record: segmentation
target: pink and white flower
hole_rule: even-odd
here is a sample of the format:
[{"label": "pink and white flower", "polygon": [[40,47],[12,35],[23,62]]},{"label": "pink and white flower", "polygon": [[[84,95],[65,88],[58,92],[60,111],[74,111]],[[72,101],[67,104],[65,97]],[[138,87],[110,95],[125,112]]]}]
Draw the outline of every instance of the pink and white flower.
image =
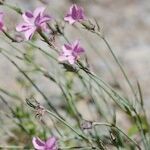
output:
[{"label": "pink and white flower", "polygon": [[64,19],[66,21],[70,23],[68,24],[74,24],[76,22],[81,21],[85,19],[84,11],[82,7],[78,6],[75,4],[73,4],[70,8],[67,14]]},{"label": "pink and white flower", "polygon": [[60,62],[67,61],[71,64],[74,64],[80,56],[85,50],[80,46],[80,44],[79,40],[77,40],[71,44],[64,44],[62,47],[62,52],[61,52],[59,57],[58,58],[58,59]]},{"label": "pink and white flower", "polygon": [[36,150],[58,150],[57,141],[56,137],[51,137],[49,138],[45,141],[43,141],[37,137],[38,138],[34,137],[33,137],[32,141],[33,145]]},{"label": "pink and white flower", "polygon": [[31,39],[33,35],[35,32],[36,31],[39,29],[46,31],[47,27],[48,20],[49,22],[52,18],[51,16],[44,14],[45,7],[39,7],[35,9],[34,12],[28,11],[24,13],[23,14],[22,16],[24,20],[24,22],[19,24],[16,28],[17,31],[19,32],[23,32],[25,35],[26,40],[27,40]]}]

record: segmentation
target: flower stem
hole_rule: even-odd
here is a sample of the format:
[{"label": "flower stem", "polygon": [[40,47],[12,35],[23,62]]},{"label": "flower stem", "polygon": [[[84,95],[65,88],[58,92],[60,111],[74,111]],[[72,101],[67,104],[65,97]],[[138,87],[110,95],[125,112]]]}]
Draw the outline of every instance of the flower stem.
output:
[{"label": "flower stem", "polygon": [[1,52],[1,53],[6,59],[7,57],[7,61],[8,60],[18,69],[20,73],[22,73],[25,77],[33,86],[41,95],[45,100],[49,106],[59,117],[63,118],[57,111],[57,110],[50,102],[46,96],[39,88],[32,80],[18,65],[12,60],[11,59],[10,57],[9,57],[5,54]]},{"label": "flower stem", "polygon": [[11,40],[13,42],[19,42],[16,40],[11,36],[4,30],[1,31],[5,34],[5,36]]},{"label": "flower stem", "polygon": [[107,46],[112,55],[114,59],[118,65],[126,80],[134,96],[137,101],[138,99],[137,95],[127,75],[124,69],[116,56],[108,42],[104,36],[100,36],[99,34],[100,37],[104,42]]},{"label": "flower stem", "polygon": [[101,125],[111,127],[111,128],[114,127],[115,128],[121,133],[131,142],[135,145],[136,145],[136,147],[140,150],[141,150],[141,147],[133,140],[125,133],[118,127],[112,124],[104,123],[97,122],[93,122],[92,126],[93,124],[93,127],[98,126],[100,125],[101,127]]},{"label": "flower stem", "polygon": [[69,128],[75,133],[83,139],[89,142],[90,143],[91,143],[91,139],[89,139],[81,133],[80,133],[77,131],[65,121],[58,116],[52,112],[46,109],[45,111],[55,118],[61,122]]},{"label": "flower stem", "polygon": [[39,29],[38,32],[39,34],[48,45],[54,50],[58,53],[59,52],[57,48],[52,44],[44,33]]},{"label": "flower stem", "polygon": [[6,149],[23,149],[25,147],[23,146],[0,146],[0,150],[1,148]]}]

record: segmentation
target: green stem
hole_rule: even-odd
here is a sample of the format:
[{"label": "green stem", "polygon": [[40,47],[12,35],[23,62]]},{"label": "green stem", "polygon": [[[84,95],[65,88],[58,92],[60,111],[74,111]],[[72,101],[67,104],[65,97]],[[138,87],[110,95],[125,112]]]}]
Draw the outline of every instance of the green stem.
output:
[{"label": "green stem", "polygon": [[137,127],[141,134],[143,143],[145,148],[145,150],[149,150],[150,149],[146,146],[148,146],[148,142],[143,130],[142,121],[140,117],[135,108],[132,108],[136,116],[135,120],[137,123],[136,122],[137,126]]},{"label": "green stem", "polygon": [[137,95],[127,75],[124,69],[116,56],[113,51],[111,47],[105,37],[103,37],[99,35],[100,37],[104,42],[107,46],[112,55],[114,59],[118,65],[126,80],[134,96],[137,101],[138,99]]},{"label": "green stem", "polygon": [[21,9],[15,6],[10,5],[3,2],[0,2],[3,6],[7,6],[6,7],[11,9],[15,11],[20,14],[23,14]]},{"label": "green stem", "polygon": [[100,118],[102,113],[104,117],[107,121],[107,119],[105,117],[105,116],[102,112],[100,108],[99,104],[95,99],[92,94],[92,90],[91,92],[90,90],[86,84],[85,79],[83,79],[82,75],[80,75],[77,71],[77,74],[79,78],[81,81],[81,82],[86,89],[86,90],[88,93],[91,99],[96,107],[97,111],[99,115]]},{"label": "green stem", "polygon": [[48,45],[54,50],[58,53],[59,52],[57,48],[52,44],[44,33],[39,29],[38,32],[39,34]]},{"label": "green stem", "polygon": [[91,140],[89,139],[81,133],[80,133],[77,131],[65,121],[58,116],[56,115],[52,112],[46,109],[47,114],[48,113],[55,118],[61,122],[69,128],[75,133],[83,139],[89,142],[90,144],[91,142]]},{"label": "green stem", "polygon": [[33,86],[41,95],[45,100],[51,109],[58,115],[62,118],[62,117],[57,111],[55,107],[50,103],[48,99],[45,95],[39,88],[32,80],[31,78],[30,80],[30,78],[17,64],[6,55],[5,54],[1,52],[2,55],[6,58],[18,69],[20,73],[22,73],[25,77]]},{"label": "green stem", "polygon": [[1,148],[6,149],[22,149],[26,146],[9,146],[5,145],[7,146],[0,146],[0,150]]},{"label": "green stem", "polygon": [[93,122],[93,127],[100,125],[101,127],[101,125],[110,127],[114,127],[115,128],[121,133],[131,142],[140,150],[141,150],[141,147],[133,140],[125,133],[118,127],[112,124],[104,123],[97,122]]},{"label": "green stem", "polygon": [[[104,81],[99,77],[98,77],[92,73],[91,73],[89,69],[85,67],[78,61],[78,64],[80,68],[81,69],[86,73],[87,73],[90,78],[100,87],[106,92],[104,93],[107,93],[118,105],[118,103],[114,97],[115,95],[115,97],[120,99],[124,106],[128,107],[129,105],[129,101],[128,101],[124,98],[123,98],[115,91]],[[106,89],[107,87],[111,92],[111,93]],[[102,83],[100,83],[96,80],[98,80]],[[111,94],[112,92],[113,94],[114,95]]]},{"label": "green stem", "polygon": [[84,24],[80,24],[85,27],[85,29],[91,32],[96,34],[99,38],[103,40],[106,45],[111,53],[113,57],[120,69],[128,84],[136,100],[138,100],[138,98],[134,89],[129,79],[128,78],[128,77],[124,69],[116,56],[108,42],[105,37],[101,35],[99,31],[95,31],[95,27],[94,29],[92,28],[93,29],[88,28],[88,25],[86,28]]},{"label": "green stem", "polygon": [[[79,128],[80,126],[80,121],[79,114],[75,106],[73,105],[73,101],[71,96],[70,93],[68,97],[68,95],[65,90],[64,91],[63,85],[62,85],[47,72],[42,72],[44,71],[40,70],[44,75],[45,77],[52,81],[56,84],[57,84],[57,85],[60,89],[61,90],[64,97],[65,97],[66,101],[68,104],[68,105],[72,112],[74,116],[78,123]],[[69,94],[69,91],[68,92]]]},{"label": "green stem", "polygon": [[11,36],[4,30],[2,30],[2,31],[8,39],[9,39],[13,42],[19,42],[16,40]]},{"label": "green stem", "polygon": [[36,48],[44,54],[56,61],[57,61],[57,59],[49,53],[44,50],[40,47],[39,47],[34,44],[30,42],[28,42],[26,43],[35,48]]},{"label": "green stem", "polygon": [[74,146],[72,147],[67,147],[59,148],[59,150],[72,150],[74,149],[83,150],[81,149],[86,150],[90,149],[88,150],[95,149],[95,147],[86,147],[78,146]]},{"label": "green stem", "polygon": [[17,121],[13,118],[15,120],[13,120],[20,128],[21,129],[28,135],[30,136],[30,134],[28,130],[23,126],[21,118],[17,117],[16,114],[16,113],[13,109],[7,102],[1,94],[0,97],[0,98],[2,101],[9,109],[13,115],[15,117],[19,120]]}]

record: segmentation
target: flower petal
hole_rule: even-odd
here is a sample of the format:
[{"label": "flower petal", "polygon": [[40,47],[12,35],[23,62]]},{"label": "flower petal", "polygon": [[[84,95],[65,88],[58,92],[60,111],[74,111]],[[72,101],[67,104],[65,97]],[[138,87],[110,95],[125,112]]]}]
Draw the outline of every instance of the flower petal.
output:
[{"label": "flower petal", "polygon": [[21,32],[23,32],[28,30],[32,27],[27,23],[20,23],[18,26],[17,24],[16,31]]},{"label": "flower petal", "polygon": [[36,27],[33,27],[29,29],[30,30],[25,31],[25,36],[26,40],[30,40],[31,39],[33,35],[36,30]]},{"label": "flower petal", "polygon": [[72,7],[72,11],[71,14],[72,18],[76,20],[78,16],[77,4],[76,6],[75,3]]},{"label": "flower petal", "polygon": [[47,148],[51,148],[51,149],[56,146],[57,139],[55,138],[57,137],[50,137],[46,142],[46,146]]},{"label": "flower petal", "polygon": [[78,48],[76,51],[79,55],[80,54],[86,51],[83,49],[85,48],[79,47]]},{"label": "flower petal", "polygon": [[39,7],[35,9],[33,13],[33,14],[35,18],[39,16],[39,15],[42,16],[45,9],[45,7]]},{"label": "flower petal", "polygon": [[68,58],[68,62],[72,65],[75,63],[76,59],[74,56],[69,56]]},{"label": "flower petal", "polygon": [[73,51],[74,55],[78,56],[79,55],[85,51],[80,45],[80,41],[78,40],[77,40],[73,43]]},{"label": "flower petal", "polygon": [[70,23],[68,24],[72,24],[71,25],[75,23],[77,21],[73,19],[72,16],[67,16],[63,19],[68,22]]},{"label": "flower petal", "polygon": [[81,20],[85,19],[84,10],[82,7],[79,7],[78,10],[78,16],[80,16],[79,20],[80,19]]},{"label": "flower petal", "polygon": [[[68,45],[63,45],[62,47],[63,55],[68,56],[66,55],[71,55],[72,53],[72,47],[71,47]],[[69,47],[66,47],[67,46]]]},{"label": "flower petal", "polygon": [[62,47],[62,48],[64,51],[67,50],[72,50],[72,46],[67,44],[64,44]]},{"label": "flower petal", "polygon": [[30,11],[26,11],[28,12],[23,13],[22,18],[23,16],[24,21],[30,24],[33,24],[34,22],[34,17],[32,12]]},{"label": "flower petal", "polygon": [[71,6],[68,13],[67,14],[64,19],[66,21],[70,23],[68,24],[72,24],[78,21],[80,21],[84,19],[85,18],[84,13],[84,12],[83,8],[78,6],[75,4]]},{"label": "flower petal", "polygon": [[52,17],[48,15],[45,15],[41,17],[39,22],[40,24],[45,23],[51,20],[52,18]]},{"label": "flower petal", "polygon": [[40,27],[41,27],[44,32],[50,33],[50,29],[48,27],[46,23],[42,23]]},{"label": "flower petal", "polygon": [[33,137],[32,142],[35,149],[40,150],[45,150],[45,142],[41,140],[37,137],[38,138]]},{"label": "flower petal", "polygon": [[73,42],[72,47],[73,49],[77,49],[80,43],[80,42],[81,41],[77,40]]},{"label": "flower petal", "polygon": [[3,30],[4,24],[3,20],[4,14],[3,12],[0,12],[0,31]]}]

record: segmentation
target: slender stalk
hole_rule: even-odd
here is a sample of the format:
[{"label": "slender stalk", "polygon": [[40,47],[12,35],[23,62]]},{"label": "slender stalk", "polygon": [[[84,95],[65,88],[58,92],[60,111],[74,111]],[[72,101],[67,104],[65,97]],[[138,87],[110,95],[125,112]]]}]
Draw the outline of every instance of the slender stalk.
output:
[{"label": "slender stalk", "polygon": [[146,122],[146,124],[149,131],[150,126],[149,128],[149,125],[148,119],[146,113],[146,112],[144,108],[144,106],[143,95],[142,90],[140,86],[139,82],[137,82],[137,85],[139,93],[141,106],[143,112]]},{"label": "slender stalk", "polygon": [[104,123],[97,122],[93,122],[93,127],[98,126],[100,125],[101,127],[101,125],[111,127],[111,128],[114,127],[115,128],[121,133],[131,142],[140,150],[141,150],[141,147],[133,140],[125,133],[118,127],[112,124]]},{"label": "slender stalk", "polygon": [[116,56],[108,42],[104,36],[102,37],[100,36],[103,41],[104,41],[112,55],[114,59],[118,65],[126,80],[131,90],[134,95],[135,99],[138,100],[137,94],[136,93],[127,75],[124,69]]},{"label": "slender stalk", "polygon": [[119,61],[111,47],[105,37],[103,35],[102,36],[100,32],[95,30],[95,28],[88,28],[90,27],[83,25],[85,24],[80,24],[85,27],[85,29],[91,32],[96,34],[99,38],[103,40],[106,45],[111,53],[114,59],[122,73],[125,78],[125,79],[127,82],[136,100],[138,100],[137,94],[136,93],[127,75],[124,69]]},{"label": "slender stalk", "polygon": [[[119,100],[121,100],[121,102],[123,102],[123,106],[126,106],[127,108],[131,109],[135,114],[136,115],[136,124],[141,134],[142,138],[143,138],[143,143],[144,143],[144,146],[146,149],[147,150],[147,140],[146,140],[146,137],[144,133],[144,132],[142,127],[142,122],[140,117],[135,108],[134,108],[132,104],[130,104],[130,101],[128,101],[127,99],[122,98],[120,95],[115,91],[106,83],[103,80],[95,75],[94,75],[90,72],[89,69],[83,66],[80,62],[78,62],[80,66],[80,67],[84,71],[89,75],[89,77],[91,77],[116,102],[116,104],[118,104],[118,106],[122,109],[124,109],[120,105],[116,100],[115,98],[119,98]],[[109,93],[109,91],[105,87],[95,80],[98,79],[101,82],[112,91],[111,92],[113,92],[114,96],[111,93]],[[115,95],[115,98],[114,98]],[[95,79],[95,78],[97,78]]]},{"label": "slender stalk", "polygon": [[47,44],[54,50],[58,53],[59,52],[57,48],[52,44],[44,33],[40,30],[38,30],[39,35],[40,35]]},{"label": "slender stalk", "polygon": [[58,149],[61,150],[71,150],[75,149],[82,150],[83,149],[84,150],[88,150],[95,149],[95,147],[86,147],[78,146],[75,146],[71,147],[63,147]]},{"label": "slender stalk", "polygon": [[[86,84],[85,79],[83,79],[82,75],[80,75],[77,71],[77,74],[81,82],[85,88],[89,95],[91,99],[95,105],[98,113],[100,118],[102,113],[100,107],[98,103],[93,96],[92,93]],[[104,115],[102,116],[106,117]],[[105,119],[106,119],[107,118],[105,118]]]},{"label": "slender stalk", "polygon": [[11,57],[9,57],[3,53],[1,51],[1,54],[11,62],[19,71],[19,72],[23,74],[24,76],[33,86],[41,95],[45,100],[51,109],[55,112],[56,112],[56,114],[60,116],[62,119],[62,117],[57,111],[55,107],[53,106],[45,95],[39,88],[32,80],[18,65],[12,60],[9,58]]},{"label": "slender stalk", "polygon": [[[128,107],[129,105],[129,101],[128,101],[124,98],[123,98],[115,91],[104,81],[99,77],[98,77],[92,73],[91,73],[89,69],[85,67],[78,61],[78,64],[80,68],[81,69],[86,73],[87,73],[90,78],[94,81],[95,81],[95,83],[105,91],[116,103],[116,98],[115,100],[114,95],[115,97],[120,99],[123,104]],[[108,88],[113,94],[113,95],[106,89]],[[100,83],[96,80],[98,80],[102,83]]]},{"label": "slender stalk", "polygon": [[137,128],[138,128],[141,134],[142,139],[145,149],[145,150],[149,150],[148,146],[148,142],[143,129],[142,122],[141,118],[140,117],[135,108],[132,108],[136,116],[135,117],[135,121],[137,122],[136,125],[137,123]]},{"label": "slender stalk", "polygon": [[46,109],[45,111],[55,118],[61,122],[69,128],[75,133],[83,139],[90,143],[91,143],[91,139],[89,139],[81,133],[80,133],[77,131],[65,121],[58,116],[52,112]]},{"label": "slender stalk", "polygon": [[6,6],[6,7],[15,11],[20,14],[22,14],[22,10],[19,8],[15,6],[10,5],[4,2],[0,2],[1,5]]},{"label": "slender stalk", "polygon": [[10,146],[5,145],[7,146],[3,145],[4,146],[0,145],[0,148],[7,149],[22,149],[26,146],[12,146],[14,145]]},{"label": "slender stalk", "polygon": [[9,39],[13,42],[19,42],[16,40],[4,30],[2,30],[2,31],[8,39]]},{"label": "slender stalk", "polygon": [[[28,135],[30,135],[29,131],[23,126],[21,118],[17,117],[16,116],[16,114],[12,107],[9,105],[2,95],[0,95],[0,98],[4,104],[8,107],[12,114],[12,115],[17,118],[19,122],[16,122],[16,120],[12,120],[27,134]],[[14,119],[14,118],[13,117],[13,119]]]},{"label": "slender stalk", "polygon": [[[78,112],[76,108],[73,104],[73,101],[71,96],[70,93],[68,97],[68,95],[61,84],[56,80],[48,73],[42,71],[43,74],[44,72],[44,76],[48,78],[48,79],[52,81],[56,84],[57,84],[60,89],[62,92],[62,93],[66,100],[68,104],[68,105],[72,112],[74,116],[78,123],[79,128],[80,126],[80,120]],[[69,94],[69,91],[68,92]]]},{"label": "slender stalk", "polygon": [[33,47],[38,49],[38,50],[52,59],[56,61],[58,60],[53,56],[51,56],[53,55],[45,51],[40,47],[39,47],[34,44],[30,42],[28,42],[26,43]]}]

